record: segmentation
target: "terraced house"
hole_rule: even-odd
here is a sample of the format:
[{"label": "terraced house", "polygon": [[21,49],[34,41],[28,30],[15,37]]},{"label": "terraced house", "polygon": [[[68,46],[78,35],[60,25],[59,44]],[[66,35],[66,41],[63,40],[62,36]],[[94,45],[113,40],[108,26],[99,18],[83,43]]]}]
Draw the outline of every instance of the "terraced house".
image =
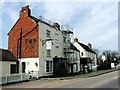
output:
[{"label": "terraced house", "polygon": [[88,45],[86,45],[78,41],[78,38],[75,38],[74,41],[74,43],[73,43],[76,48],[80,51],[80,63],[81,71],[84,72],[85,72],[86,69],[88,71],[86,72],[93,71],[97,70],[97,55],[92,48],[92,44],[88,43]]},{"label": "terraced house", "polygon": [[[38,73],[38,77],[42,76],[55,75],[64,75],[68,73],[79,72],[80,70],[80,56],[76,53],[79,53],[79,52],[72,44],[72,48],[71,45],[71,35],[73,34],[72,29],[72,28],[66,25],[62,26],[61,26],[57,23],[52,23],[45,19],[41,17],[39,18],[35,18],[35,17],[31,15],[31,11],[29,8],[29,6],[25,6],[24,8],[23,6],[20,12],[20,16],[19,18],[13,27],[8,34],[9,41],[8,44],[8,50],[12,52],[19,60],[19,61],[17,64],[17,72],[20,73],[20,72],[25,73],[31,73],[35,72]],[[73,55],[73,57],[69,59],[69,55]],[[75,56],[73,51],[77,52],[75,53],[77,54]],[[72,60],[75,62],[70,62],[70,60]]]}]

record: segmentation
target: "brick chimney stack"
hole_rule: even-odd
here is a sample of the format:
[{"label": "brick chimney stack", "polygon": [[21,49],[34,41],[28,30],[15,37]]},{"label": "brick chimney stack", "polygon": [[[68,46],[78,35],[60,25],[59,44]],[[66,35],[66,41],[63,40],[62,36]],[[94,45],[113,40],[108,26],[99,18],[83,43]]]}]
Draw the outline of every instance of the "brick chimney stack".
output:
[{"label": "brick chimney stack", "polygon": [[74,38],[74,42],[78,42],[78,38]]},{"label": "brick chimney stack", "polygon": [[31,10],[29,9],[29,5],[26,6],[21,8],[20,14],[20,18],[27,17],[31,15]]},{"label": "brick chimney stack", "polygon": [[92,44],[90,43],[88,43],[88,47],[92,49]]}]

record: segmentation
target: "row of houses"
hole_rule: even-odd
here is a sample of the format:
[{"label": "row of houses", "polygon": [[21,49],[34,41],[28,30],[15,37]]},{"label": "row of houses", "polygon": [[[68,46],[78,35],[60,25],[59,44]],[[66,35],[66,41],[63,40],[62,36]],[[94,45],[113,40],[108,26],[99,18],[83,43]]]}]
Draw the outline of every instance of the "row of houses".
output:
[{"label": "row of houses", "polygon": [[[16,73],[30,73],[37,72],[39,77],[44,76],[53,75],[57,76],[61,76],[73,73],[85,72],[87,67],[87,72],[92,71],[93,67],[96,67],[97,65],[96,53],[92,50],[92,46],[90,43],[87,45],[84,44],[79,42],[77,38],[74,39],[74,42],[71,42],[71,37],[73,34],[73,28],[72,28],[67,25],[60,25],[57,23],[52,23],[45,19],[41,17],[39,18],[37,18],[31,15],[31,11],[29,8],[29,6],[26,6],[21,8],[19,18],[8,34],[8,51],[6,52],[10,52],[16,59],[16,63],[15,65],[11,65],[14,63],[9,63],[9,65],[7,65],[11,67],[8,68],[2,64],[3,70],[7,72],[7,70],[5,69],[11,70],[11,68],[14,68],[15,69],[7,74]],[[12,62],[12,57],[11,60],[7,60],[8,62]],[[2,53],[7,50],[0,49],[3,51]]]}]

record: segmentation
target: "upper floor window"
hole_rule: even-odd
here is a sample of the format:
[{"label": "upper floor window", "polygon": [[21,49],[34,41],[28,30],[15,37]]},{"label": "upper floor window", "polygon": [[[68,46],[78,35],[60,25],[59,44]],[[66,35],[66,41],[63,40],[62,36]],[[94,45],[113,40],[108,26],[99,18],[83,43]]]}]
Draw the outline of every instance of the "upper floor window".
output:
[{"label": "upper floor window", "polygon": [[28,39],[25,39],[25,43],[28,43]]},{"label": "upper floor window", "polygon": [[76,51],[76,59],[78,59],[78,55]]},{"label": "upper floor window", "polygon": [[29,43],[32,44],[33,40],[31,39],[30,38]]},{"label": "upper floor window", "polygon": [[70,40],[67,40],[68,43],[70,43]]},{"label": "upper floor window", "polygon": [[46,56],[49,57],[51,56],[51,50],[46,50]]},{"label": "upper floor window", "polygon": [[34,39],[25,39],[25,40],[26,45],[29,41],[29,44],[32,44],[36,42],[37,41],[35,37]]},{"label": "upper floor window", "polygon": [[56,36],[58,36],[58,33],[55,33]]},{"label": "upper floor window", "polygon": [[66,37],[63,37],[63,42],[66,43]]},{"label": "upper floor window", "polygon": [[50,31],[48,30],[46,30],[46,37],[48,37],[49,39],[50,35]]}]

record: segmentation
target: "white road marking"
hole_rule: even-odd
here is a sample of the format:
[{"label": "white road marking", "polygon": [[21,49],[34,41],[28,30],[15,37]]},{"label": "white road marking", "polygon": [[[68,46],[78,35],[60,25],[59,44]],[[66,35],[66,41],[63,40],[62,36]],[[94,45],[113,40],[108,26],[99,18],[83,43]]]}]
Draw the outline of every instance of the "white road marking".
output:
[{"label": "white road marking", "polygon": [[117,77],[112,78],[115,79],[119,77]]}]

